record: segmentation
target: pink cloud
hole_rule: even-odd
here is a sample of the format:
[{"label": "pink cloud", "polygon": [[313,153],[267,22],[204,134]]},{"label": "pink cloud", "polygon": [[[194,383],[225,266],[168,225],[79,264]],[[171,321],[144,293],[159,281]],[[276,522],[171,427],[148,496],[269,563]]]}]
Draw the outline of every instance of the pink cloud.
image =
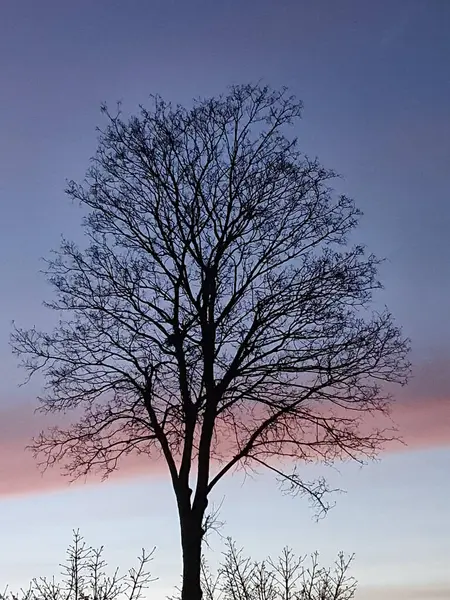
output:
[{"label": "pink cloud", "polygon": [[450,445],[450,399],[424,399],[420,400],[406,401],[400,401],[395,404],[392,414],[393,419],[398,426],[400,434],[410,449],[446,446]]},{"label": "pink cloud", "polygon": [[[0,496],[23,494],[38,493],[69,486],[69,479],[63,476],[58,468],[51,468],[42,476],[30,452],[25,449],[32,436],[48,424],[47,418],[33,414],[33,409],[29,406],[0,411]],[[389,452],[406,451],[415,449],[450,446],[450,395],[445,399],[441,393],[436,399],[422,397],[411,387],[412,397],[408,399],[402,398],[395,404],[392,416],[399,429],[399,434],[407,445],[403,446],[398,443],[392,443],[385,450]],[[149,461],[148,457],[135,455],[124,458],[119,470],[112,476],[112,480],[119,478],[130,478],[147,474],[161,474],[166,472],[163,461]],[[99,481],[98,477],[90,477],[87,481],[94,484]]]},{"label": "pink cloud", "polygon": [[[31,438],[48,424],[44,416],[34,414],[33,407],[28,406],[0,411],[0,496],[18,495],[44,492],[84,483],[84,481],[76,482],[71,484],[69,478],[63,475],[61,470],[57,467],[51,468],[44,473],[39,469],[30,451],[25,448],[30,442]],[[110,477],[114,480],[148,474],[160,474],[166,471],[162,461],[150,461],[144,456],[131,455],[124,458],[120,469]],[[101,478],[93,476],[87,479],[87,483],[97,483]]]},{"label": "pink cloud", "polygon": [[[82,480],[71,483],[57,467],[49,469],[44,473],[39,470],[31,453],[23,449],[29,439],[20,438],[14,443],[2,445],[2,455],[0,459],[0,497],[5,496],[38,493],[60,489],[72,485],[77,486],[83,484]],[[165,467],[161,461],[151,462],[143,456],[131,456],[124,458],[120,469],[111,476],[111,480],[130,478],[147,474],[160,474],[165,472]],[[100,482],[100,477],[91,476],[86,482],[93,484]]]}]

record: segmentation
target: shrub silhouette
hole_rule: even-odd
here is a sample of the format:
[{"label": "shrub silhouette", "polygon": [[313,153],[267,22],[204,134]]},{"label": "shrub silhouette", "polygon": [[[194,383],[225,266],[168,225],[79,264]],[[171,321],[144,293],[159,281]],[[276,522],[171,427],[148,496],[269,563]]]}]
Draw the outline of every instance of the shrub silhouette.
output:
[{"label": "shrub silhouette", "polygon": [[154,579],[148,570],[154,551],[148,553],[143,550],[138,559],[137,567],[131,569],[122,575],[117,568],[112,574],[108,574],[108,566],[103,557],[103,547],[96,549],[86,544],[84,539],[77,530],[73,536],[73,542],[68,548],[66,554],[66,560],[61,566],[61,580],[57,581],[54,577],[50,579],[43,577],[33,579],[26,590],[22,589],[19,594],[6,591],[0,594],[0,600],[138,600],[143,597],[143,592]]},{"label": "shrub silhouette", "polygon": [[[350,600],[355,596],[357,581],[348,573],[354,557],[340,553],[332,568],[320,567],[318,552],[308,556],[296,556],[291,549],[285,547],[277,559],[268,558],[261,561],[253,561],[244,555],[232,539],[228,537],[222,562],[215,575],[211,571],[204,556],[202,562],[202,589],[204,600]],[[73,542],[67,550],[65,563],[61,565],[61,580],[42,578],[34,578],[28,588],[17,594],[6,591],[0,595],[0,600],[138,600],[143,598],[151,583],[156,580],[149,571],[149,564],[153,557],[154,549],[149,553],[142,551],[136,567],[121,575],[118,568],[108,576],[108,566],[103,557],[103,547],[98,549],[88,546],[79,532],[74,532]],[[179,600],[180,591],[169,600]]]}]

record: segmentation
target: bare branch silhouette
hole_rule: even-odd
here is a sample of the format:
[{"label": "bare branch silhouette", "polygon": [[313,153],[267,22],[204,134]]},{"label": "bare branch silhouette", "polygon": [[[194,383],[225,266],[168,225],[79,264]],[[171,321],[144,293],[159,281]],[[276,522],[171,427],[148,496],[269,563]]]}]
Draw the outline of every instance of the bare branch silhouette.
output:
[{"label": "bare branch silhouette", "polygon": [[[351,600],[355,594],[357,581],[348,574],[354,556],[345,557],[343,553],[339,554],[333,568],[320,567],[317,553],[311,555],[309,562],[307,556],[296,557],[290,548],[285,548],[277,560],[250,561],[231,539],[227,538],[226,548],[221,565],[215,575],[211,572],[205,557],[201,563],[201,584],[205,600]],[[156,579],[151,577],[147,569],[155,551],[147,554],[144,550],[139,558],[137,569],[130,569],[128,574],[120,575],[117,568],[111,575],[107,574],[108,566],[103,557],[103,547],[97,550],[86,545],[79,533],[75,531],[73,542],[67,552],[67,560],[61,567],[61,579],[35,578],[27,589],[18,594],[5,592],[0,594],[0,600],[138,600],[144,597],[144,593]],[[178,596],[173,596],[171,600],[177,600]]]},{"label": "bare branch silhouette", "polygon": [[67,559],[65,563],[61,565],[61,580],[51,579],[43,577],[33,579],[28,589],[21,591],[20,595],[6,592],[0,595],[0,600],[140,600],[151,583],[157,580],[150,575],[148,567],[152,559],[154,551],[147,553],[143,550],[138,560],[137,568],[133,568],[121,576],[117,568],[112,575],[107,575],[107,564],[103,557],[103,547],[96,549],[87,545],[79,532],[74,532],[73,541],[66,553]]},{"label": "bare branch silhouette", "polygon": [[277,560],[253,561],[244,555],[242,550],[238,550],[234,541],[228,539],[224,560],[216,576],[212,575],[205,560],[203,562],[203,589],[206,600],[351,600],[356,593],[357,581],[348,573],[354,558],[340,553],[333,567],[327,568],[320,566],[318,553],[312,554],[308,562],[308,556],[297,557],[290,548],[285,548]]},{"label": "bare branch silhouette", "polygon": [[192,108],[174,107],[159,98],[127,121],[103,108],[109,124],[100,134],[98,150],[83,184],[69,183],[67,193],[89,211],[84,221],[87,244],[82,249],[66,239],[47,264],[46,274],[57,295],[46,305],[62,318],[53,332],[15,328],[11,343],[30,375],[41,370],[47,385],[39,405],[44,412],[63,413],[73,410],[82,417],[70,427],[56,427],[39,435],[32,447],[46,467],[60,461],[73,479],[99,470],[108,475],[125,455],[134,452],[166,460],[177,501],[184,559],[184,600],[198,600],[203,520],[211,491],[232,468],[275,468],[292,491],[306,494],[326,511],[324,482],[308,483],[286,470],[287,465],[373,457],[392,433],[362,428],[366,415],[388,412],[390,397],[382,390],[385,382],[405,384],[408,372],[407,343],[388,311],[373,312],[371,295],[382,287],[377,278],[378,259],[347,241],[361,215],[350,198],[335,195],[329,185],[336,175],[300,152],[296,139],[287,138],[288,127],[299,120],[302,105],[283,89],[248,85],[232,87],[227,95],[195,102]]}]

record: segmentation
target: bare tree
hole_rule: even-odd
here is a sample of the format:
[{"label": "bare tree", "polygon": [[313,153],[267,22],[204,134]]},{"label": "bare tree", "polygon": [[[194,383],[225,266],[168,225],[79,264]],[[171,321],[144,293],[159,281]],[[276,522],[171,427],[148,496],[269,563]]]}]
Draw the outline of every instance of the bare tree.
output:
[{"label": "bare tree", "polygon": [[61,567],[62,581],[43,577],[33,579],[27,589],[18,594],[5,592],[0,594],[0,600],[140,600],[151,582],[156,581],[151,576],[147,567],[152,559],[153,552],[147,553],[143,550],[138,560],[138,566],[129,570],[126,574],[120,576],[119,569],[108,575],[106,562],[103,558],[103,547],[96,549],[87,545],[82,537],[78,532],[74,532],[73,541],[66,552],[67,560]]},{"label": "bare tree", "polygon": [[[312,555],[307,567],[307,557],[296,557],[290,548],[285,548],[277,560],[253,561],[243,555],[232,540],[228,538],[223,560],[216,574],[212,574],[204,557],[201,564],[201,584],[205,600],[351,600],[354,596],[357,584],[355,579],[348,574],[354,556],[346,557],[341,552],[333,568],[320,567],[317,553]],[[0,600],[140,600],[152,582],[156,581],[147,569],[155,550],[148,554],[143,550],[138,560],[138,566],[129,570],[127,574],[120,575],[119,568],[108,574],[108,566],[103,557],[103,547],[96,549],[87,545],[79,533],[74,531],[73,541],[66,553],[67,559],[61,566],[61,579],[40,577],[33,579],[28,588],[17,594],[6,591],[0,594]]]},{"label": "bare tree", "polygon": [[372,293],[381,287],[377,277],[378,259],[359,246],[347,241],[361,214],[349,198],[335,195],[329,186],[335,175],[301,153],[296,139],[287,138],[287,127],[299,120],[302,105],[284,90],[249,85],[232,87],[227,95],[195,102],[191,108],[175,107],[155,96],[151,109],[141,107],[139,115],[127,121],[103,108],[109,124],[100,134],[98,150],[83,184],[69,183],[67,194],[88,210],[83,224],[88,238],[83,249],[66,240],[47,264],[47,276],[57,294],[47,305],[62,317],[54,332],[15,329],[11,343],[30,374],[43,371],[47,387],[39,403],[44,412],[61,413],[74,409],[82,418],[69,428],[55,428],[41,434],[32,445],[46,466],[61,461],[73,477],[99,469],[111,473],[122,456],[134,451],[154,458],[160,453],[167,464],[177,501],[183,558],[183,600],[200,599],[200,562],[204,519],[210,493],[229,471],[237,467],[273,470],[290,491],[306,493],[326,511],[326,482],[304,482],[299,473],[286,471],[287,464],[373,456],[388,434],[360,427],[366,414],[387,411],[390,399],[381,386],[386,382],[405,384],[408,371],[407,344],[388,311],[372,312]]},{"label": "bare tree", "polygon": [[292,550],[286,547],[276,561],[270,558],[262,561],[253,561],[244,555],[242,550],[238,550],[234,542],[229,538],[223,561],[215,577],[211,574],[205,559],[202,563],[202,585],[205,600],[351,600],[356,593],[357,583],[354,577],[350,576],[349,569],[354,559],[353,555],[347,557],[341,552],[332,568],[320,567],[318,552],[311,555],[309,563],[306,556],[297,557]]}]

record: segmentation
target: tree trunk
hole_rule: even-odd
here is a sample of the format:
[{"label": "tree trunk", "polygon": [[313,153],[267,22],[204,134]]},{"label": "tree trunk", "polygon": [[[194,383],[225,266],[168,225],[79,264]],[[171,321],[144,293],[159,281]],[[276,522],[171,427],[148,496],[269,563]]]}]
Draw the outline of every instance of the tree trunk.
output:
[{"label": "tree trunk", "polygon": [[201,579],[201,564],[203,529],[202,528],[202,516],[197,515],[191,511],[188,514],[181,517],[181,534],[182,556],[182,585],[181,600],[202,600]]}]

